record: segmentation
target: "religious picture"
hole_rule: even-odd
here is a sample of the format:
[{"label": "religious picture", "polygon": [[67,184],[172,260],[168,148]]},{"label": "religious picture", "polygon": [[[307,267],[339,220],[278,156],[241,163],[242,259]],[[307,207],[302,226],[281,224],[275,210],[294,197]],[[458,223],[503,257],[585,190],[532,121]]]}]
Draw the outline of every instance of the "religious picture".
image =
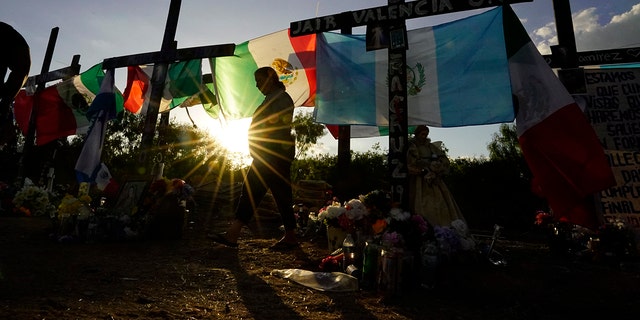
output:
[{"label": "religious picture", "polygon": [[120,195],[119,193],[118,199],[114,207],[114,212],[120,214],[129,215],[135,213],[142,196],[146,190],[149,182],[142,180],[136,181],[127,181],[120,190]]}]

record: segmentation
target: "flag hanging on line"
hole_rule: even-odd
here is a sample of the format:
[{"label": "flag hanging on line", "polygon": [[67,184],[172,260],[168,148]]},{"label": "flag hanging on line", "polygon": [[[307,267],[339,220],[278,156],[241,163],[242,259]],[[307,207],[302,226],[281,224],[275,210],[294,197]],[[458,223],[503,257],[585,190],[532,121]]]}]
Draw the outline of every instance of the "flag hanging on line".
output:
[{"label": "flag hanging on line", "polygon": [[[410,30],[407,35],[408,43],[406,71],[407,75],[408,125],[424,124],[436,127],[452,127],[509,122],[514,120],[513,106],[502,26],[502,12],[499,7],[474,16],[431,27]],[[317,92],[315,121],[326,124],[347,125],[388,126],[389,85],[399,85],[388,79],[388,50],[366,51],[366,40],[364,35],[346,35],[327,32],[318,36],[317,47]],[[357,134],[357,128],[351,131]]]},{"label": "flag hanging on line", "polygon": [[[176,107],[189,98],[200,91],[202,80],[202,59],[195,59],[171,64],[168,69],[164,87],[163,95],[159,107],[159,112],[166,112]],[[127,82],[124,94],[124,107],[130,112],[136,114],[146,114],[152,88],[151,81],[153,73],[153,66],[131,66],[127,67]]]},{"label": "flag hanging on line", "polygon": [[75,169],[78,182],[94,182],[97,174],[101,167],[101,159],[102,149],[104,142],[107,121],[114,118],[117,114],[116,109],[116,90],[114,82],[114,69],[109,69],[102,82],[99,94],[94,99],[87,113],[91,118],[91,125],[84,142],[83,147],[76,163]]},{"label": "flag hanging on line", "polygon": [[[73,135],[86,133],[90,123],[86,114],[93,100],[100,89],[100,85],[105,77],[101,63],[95,65],[83,73],[49,87],[31,96],[27,95],[26,90],[21,90],[15,100],[14,109],[16,121],[25,137],[28,131],[29,120],[34,104],[37,105],[36,130],[36,145],[43,145],[60,138]],[[123,111],[122,95],[116,90],[116,111]]]},{"label": "flag hanging on line", "polygon": [[277,32],[236,45],[234,56],[214,58],[210,59],[212,72],[215,78],[215,84],[214,93],[221,108],[220,112],[229,120],[246,118],[251,117],[258,105],[263,101],[264,97],[256,87],[254,73],[259,67],[270,66],[274,68],[285,85],[287,93],[292,97],[295,106],[313,106],[316,88],[315,79],[315,58],[316,34],[297,37],[290,37],[287,29]]},{"label": "flag hanging on line", "polygon": [[564,217],[573,223],[590,228],[597,227],[597,222],[593,204],[588,197],[615,184],[615,179],[598,138],[583,112],[536,48],[516,15],[509,6],[504,7],[504,22],[512,90],[517,102],[516,128],[521,149],[534,177],[534,186],[547,200],[557,218]]}]

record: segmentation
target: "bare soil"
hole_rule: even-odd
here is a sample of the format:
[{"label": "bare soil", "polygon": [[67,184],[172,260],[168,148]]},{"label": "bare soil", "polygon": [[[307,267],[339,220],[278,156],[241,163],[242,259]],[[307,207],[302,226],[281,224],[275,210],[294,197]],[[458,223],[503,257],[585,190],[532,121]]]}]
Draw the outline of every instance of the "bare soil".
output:
[{"label": "bare soil", "polygon": [[268,248],[280,235],[277,220],[259,220],[243,236],[238,250],[213,245],[206,237],[207,232],[224,230],[229,220],[228,214],[193,213],[181,239],[170,241],[149,240],[91,243],[59,243],[49,239],[50,220],[37,217],[0,217],[0,319],[568,319],[592,319],[598,317],[614,319],[637,319],[640,315],[640,269],[635,263],[621,264],[557,258],[551,255],[544,243],[505,238],[497,247],[508,259],[507,267],[496,267],[483,262],[449,265],[438,275],[438,285],[432,289],[415,289],[394,297],[386,297],[378,292],[362,290],[344,293],[318,291],[272,275],[271,270],[295,268],[317,271],[320,261],[329,255],[325,239],[318,235],[306,236],[300,249],[287,252],[272,252]]}]

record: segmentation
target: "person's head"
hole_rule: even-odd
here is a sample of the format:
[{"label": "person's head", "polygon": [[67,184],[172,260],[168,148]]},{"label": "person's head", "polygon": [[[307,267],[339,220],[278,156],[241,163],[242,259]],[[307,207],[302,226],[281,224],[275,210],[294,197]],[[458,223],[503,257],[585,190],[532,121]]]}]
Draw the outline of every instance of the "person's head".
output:
[{"label": "person's head", "polygon": [[417,138],[421,138],[426,139],[429,134],[429,129],[427,126],[423,125],[418,125],[414,131],[414,136]]},{"label": "person's head", "polygon": [[279,77],[277,73],[273,68],[269,67],[261,67],[254,72],[254,75],[256,83],[256,87],[265,95],[269,93],[278,88],[283,89],[285,88],[284,83],[280,82]]}]

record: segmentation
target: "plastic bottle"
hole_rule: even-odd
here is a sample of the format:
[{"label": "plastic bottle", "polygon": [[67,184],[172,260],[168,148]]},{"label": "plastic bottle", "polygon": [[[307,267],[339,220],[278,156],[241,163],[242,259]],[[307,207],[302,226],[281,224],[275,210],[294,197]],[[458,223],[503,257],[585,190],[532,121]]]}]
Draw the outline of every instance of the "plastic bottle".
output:
[{"label": "plastic bottle", "polygon": [[373,239],[369,238],[365,243],[363,258],[362,277],[362,285],[364,289],[375,289],[376,287],[377,276],[378,266],[378,258],[380,254],[379,250],[379,246],[374,243]]},{"label": "plastic bottle", "polygon": [[343,269],[346,273],[348,268],[348,267],[353,264],[354,264],[355,260],[355,253],[356,249],[355,246],[355,242],[353,238],[350,233],[348,233],[345,238],[342,245],[343,253],[344,254],[343,259]]}]

